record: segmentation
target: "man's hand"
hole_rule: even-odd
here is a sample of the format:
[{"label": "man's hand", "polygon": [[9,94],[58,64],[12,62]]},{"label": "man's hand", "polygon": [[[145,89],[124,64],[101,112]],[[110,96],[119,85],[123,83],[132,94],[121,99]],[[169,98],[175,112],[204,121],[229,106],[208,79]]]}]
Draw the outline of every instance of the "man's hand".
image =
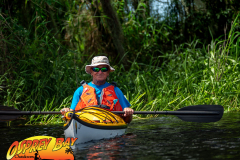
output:
[{"label": "man's hand", "polygon": [[122,118],[123,118],[126,123],[130,123],[132,120],[132,115],[134,111],[134,110],[128,107],[123,109],[125,110],[124,111],[125,113]]},{"label": "man's hand", "polygon": [[124,108],[124,113],[125,111],[124,117],[125,117],[129,116],[133,114],[134,110],[128,107],[126,108]]},{"label": "man's hand", "polygon": [[64,115],[66,112],[73,111],[73,109],[68,108],[64,108],[60,110],[62,115]]}]

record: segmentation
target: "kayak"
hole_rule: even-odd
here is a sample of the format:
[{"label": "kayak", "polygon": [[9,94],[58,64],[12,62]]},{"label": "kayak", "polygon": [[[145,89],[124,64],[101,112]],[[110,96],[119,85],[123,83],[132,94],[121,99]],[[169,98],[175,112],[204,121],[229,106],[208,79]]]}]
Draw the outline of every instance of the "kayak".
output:
[{"label": "kayak", "polygon": [[104,109],[97,107],[87,107],[85,108],[84,108],[78,112],[67,112],[65,115],[64,119],[66,122],[64,125],[64,130],[65,138],[71,137],[72,138],[77,138],[75,144],[83,143],[91,141],[110,138],[114,138],[114,137],[123,135],[125,133],[127,126],[127,124],[120,116],[113,113]]}]

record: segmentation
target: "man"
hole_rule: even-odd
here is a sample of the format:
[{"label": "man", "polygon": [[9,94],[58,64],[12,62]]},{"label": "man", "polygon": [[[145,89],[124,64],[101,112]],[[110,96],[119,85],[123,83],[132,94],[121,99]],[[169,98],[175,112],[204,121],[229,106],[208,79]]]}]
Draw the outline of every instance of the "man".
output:
[{"label": "man", "polygon": [[106,80],[110,73],[116,70],[112,67],[111,68],[108,58],[105,56],[97,56],[92,59],[92,61],[91,65],[86,65],[85,69],[86,73],[90,74],[92,77],[92,82],[91,82],[87,84],[83,82],[81,87],[80,87],[75,91],[70,109],[69,108],[65,108],[61,110],[62,115],[66,112],[76,110],[93,105],[101,105],[105,106],[108,110],[113,111],[124,111],[125,113],[122,117],[126,123],[130,123],[132,119],[133,109],[130,108],[130,104],[123,94],[121,90],[113,84],[106,82]]}]

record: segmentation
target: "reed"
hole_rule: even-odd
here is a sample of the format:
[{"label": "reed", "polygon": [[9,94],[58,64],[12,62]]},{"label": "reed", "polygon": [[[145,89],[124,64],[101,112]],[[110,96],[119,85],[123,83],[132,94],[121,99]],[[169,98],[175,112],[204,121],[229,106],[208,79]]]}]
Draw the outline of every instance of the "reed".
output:
[{"label": "reed", "polygon": [[[148,65],[133,62],[130,70],[121,76],[117,75],[120,73],[115,73],[114,80],[118,81],[119,77],[125,78],[124,85],[120,88],[125,91],[127,97],[135,110],[176,110],[184,106],[202,104],[219,104],[224,106],[225,112],[234,111],[239,111],[239,91],[240,87],[239,80],[239,48],[240,32],[235,31],[235,27],[239,27],[236,22],[237,18],[233,23],[229,35],[225,35],[225,39],[220,38],[212,41],[209,45],[205,46],[196,40],[191,43],[186,43],[179,46],[175,46],[175,50],[173,52],[167,53],[163,56],[165,60],[162,66],[153,65],[158,63],[160,57],[152,57]],[[202,46],[202,48],[196,47],[198,46]]]},{"label": "reed", "polygon": [[[239,60],[239,32],[231,32],[227,39],[223,40],[214,40],[210,45],[197,48],[197,46],[202,44],[197,40],[191,43],[182,44],[181,46],[174,46],[177,48],[171,53],[167,53],[163,56],[164,61],[163,65],[159,66],[158,64],[161,57],[152,57],[148,64],[133,62],[129,70],[125,70],[123,66],[119,64],[114,65],[116,72],[111,73],[109,81],[113,81],[117,82],[119,87],[123,92],[131,104],[133,109],[138,111],[171,110],[176,110],[185,106],[203,104],[218,104],[224,106],[225,112],[240,111],[239,102],[240,79]],[[38,84],[30,91],[26,90],[29,80],[22,76],[27,73],[22,72],[17,79],[13,80],[12,86],[7,86],[7,93],[4,98],[4,105],[10,105],[22,110],[39,110],[48,111],[46,110],[59,111],[61,108],[70,106],[72,96],[76,88],[74,73],[70,74],[71,69],[67,67],[61,67],[62,65],[66,66],[66,61],[59,59],[52,63],[57,65],[62,69],[52,71],[42,78],[36,80],[30,79],[33,83]],[[48,115],[42,116],[31,116],[27,124],[42,123],[42,124],[51,123],[56,123],[61,122],[61,116],[56,117]],[[79,77],[90,82],[91,77],[78,68]],[[1,77],[1,81],[7,83],[10,81],[5,74]],[[49,78],[54,76],[54,79]],[[24,105],[24,108],[19,107]]]}]

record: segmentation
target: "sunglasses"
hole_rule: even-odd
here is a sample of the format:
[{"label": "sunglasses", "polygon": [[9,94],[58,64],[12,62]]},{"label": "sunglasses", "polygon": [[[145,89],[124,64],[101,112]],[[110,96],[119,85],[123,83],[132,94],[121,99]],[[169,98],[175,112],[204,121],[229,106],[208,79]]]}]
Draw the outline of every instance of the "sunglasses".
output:
[{"label": "sunglasses", "polygon": [[95,67],[91,69],[95,72],[99,72],[101,70],[103,72],[107,72],[108,71],[108,67],[98,68],[99,67]]}]

